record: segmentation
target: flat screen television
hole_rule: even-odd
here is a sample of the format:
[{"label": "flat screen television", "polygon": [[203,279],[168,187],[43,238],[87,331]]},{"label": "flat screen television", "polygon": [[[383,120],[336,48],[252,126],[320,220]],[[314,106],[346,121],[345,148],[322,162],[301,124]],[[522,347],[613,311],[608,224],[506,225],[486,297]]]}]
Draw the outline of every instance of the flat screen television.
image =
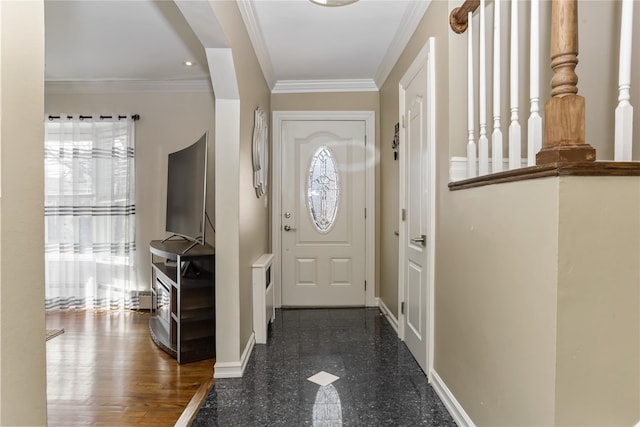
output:
[{"label": "flat screen television", "polygon": [[201,244],[205,244],[206,211],[207,142],[209,133],[205,132],[195,143],[183,149],[169,154],[168,159],[167,199],[166,208],[166,231],[170,233]]}]

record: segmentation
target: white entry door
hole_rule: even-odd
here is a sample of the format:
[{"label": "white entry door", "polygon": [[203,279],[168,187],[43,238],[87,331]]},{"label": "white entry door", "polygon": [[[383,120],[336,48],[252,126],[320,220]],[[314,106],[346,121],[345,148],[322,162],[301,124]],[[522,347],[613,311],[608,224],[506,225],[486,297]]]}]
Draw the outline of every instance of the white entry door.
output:
[{"label": "white entry door", "polygon": [[282,306],[365,306],[365,121],[313,121],[284,121],[282,125],[281,218]]},{"label": "white entry door", "polygon": [[431,55],[419,56],[401,82],[405,102],[401,105],[404,125],[403,140],[400,146],[402,153],[402,173],[404,198],[401,261],[401,270],[400,276],[403,288],[403,303],[401,309],[401,319],[405,342],[424,372],[428,374],[429,314],[430,283],[433,267],[429,261],[434,227],[431,227],[432,206],[431,201],[432,161],[431,139],[430,134],[435,123],[429,120],[432,106],[429,83],[432,78],[429,61]]}]

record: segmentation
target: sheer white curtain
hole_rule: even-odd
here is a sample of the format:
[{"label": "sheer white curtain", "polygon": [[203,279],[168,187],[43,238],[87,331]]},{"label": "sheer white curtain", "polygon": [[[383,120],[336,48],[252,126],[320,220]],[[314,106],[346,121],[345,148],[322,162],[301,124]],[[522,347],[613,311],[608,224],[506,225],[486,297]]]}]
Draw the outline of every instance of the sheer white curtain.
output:
[{"label": "sheer white curtain", "polygon": [[46,308],[137,308],[135,264],[135,223],[134,122],[132,118],[115,115],[111,118],[95,115],[91,117],[63,115],[59,118],[45,117],[45,246]]}]

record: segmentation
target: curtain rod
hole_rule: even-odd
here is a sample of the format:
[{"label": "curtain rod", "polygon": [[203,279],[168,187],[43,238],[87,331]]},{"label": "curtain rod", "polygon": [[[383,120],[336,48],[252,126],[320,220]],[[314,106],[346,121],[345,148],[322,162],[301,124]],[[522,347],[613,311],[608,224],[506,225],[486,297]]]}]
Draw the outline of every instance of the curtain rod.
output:
[{"label": "curtain rod", "polygon": [[[91,119],[94,117],[90,115],[80,115],[79,118],[81,120],[87,119]],[[134,121],[136,121],[140,119],[140,115],[138,114],[132,114],[131,117]],[[102,119],[110,119],[114,117],[110,115],[109,115],[100,115],[99,118]],[[60,119],[61,117],[62,116],[57,116],[49,115],[48,118],[51,121],[55,119]],[[120,119],[124,119],[128,117],[127,115],[118,115],[117,117],[120,121]],[[74,117],[72,116],[67,114],[66,118],[71,119]]]}]

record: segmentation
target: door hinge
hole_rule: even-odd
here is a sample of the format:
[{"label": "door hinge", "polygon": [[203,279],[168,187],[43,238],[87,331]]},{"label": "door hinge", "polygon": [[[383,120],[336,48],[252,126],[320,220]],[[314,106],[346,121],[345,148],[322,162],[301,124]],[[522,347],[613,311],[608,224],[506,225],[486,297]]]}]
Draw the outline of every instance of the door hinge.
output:
[{"label": "door hinge", "polygon": [[367,282],[365,279],[364,284],[364,289],[366,292],[367,288]]},{"label": "door hinge", "polygon": [[368,209],[364,208],[364,217],[366,220],[367,216],[367,210]]},{"label": "door hinge", "polygon": [[403,208],[401,211],[401,220],[404,221],[406,220],[406,209]]},{"label": "door hinge", "polygon": [[402,127],[404,130],[405,126],[405,117],[403,114],[402,119]]},{"label": "door hinge", "polygon": [[401,302],[401,314],[404,314],[405,312],[405,302]]}]

